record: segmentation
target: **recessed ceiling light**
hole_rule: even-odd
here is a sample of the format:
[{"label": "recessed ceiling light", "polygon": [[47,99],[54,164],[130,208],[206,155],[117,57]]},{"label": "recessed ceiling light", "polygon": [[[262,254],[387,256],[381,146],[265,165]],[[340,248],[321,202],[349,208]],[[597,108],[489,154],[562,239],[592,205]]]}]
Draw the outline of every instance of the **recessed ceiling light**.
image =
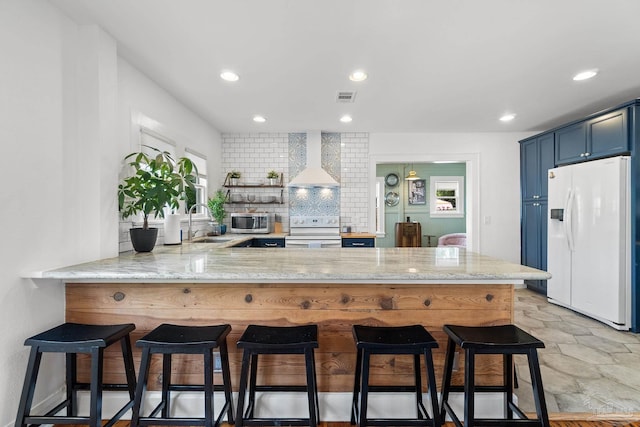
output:
[{"label": "recessed ceiling light", "polygon": [[508,113],[506,114],[505,114],[499,118],[500,121],[507,122],[513,120],[516,116],[517,115],[512,113]]},{"label": "recessed ceiling light", "polygon": [[258,115],[256,115],[253,117],[253,121],[258,123],[262,123],[266,122],[266,118],[264,116]]},{"label": "recessed ceiling light", "polygon": [[348,123],[352,121],[352,117],[349,115],[343,115],[340,119],[340,121],[344,123]]},{"label": "recessed ceiling light", "polygon": [[360,70],[356,70],[349,75],[349,78],[351,81],[358,82],[366,80],[368,76],[367,75],[364,71]]},{"label": "recessed ceiling light", "polygon": [[228,71],[223,71],[220,75],[221,78],[226,81],[233,82],[238,81],[239,79],[239,75],[231,71],[226,70]]},{"label": "recessed ceiling light", "polygon": [[592,78],[598,74],[598,70],[596,69],[593,69],[589,70],[583,71],[575,75],[573,78],[574,81],[579,81],[586,80]]}]

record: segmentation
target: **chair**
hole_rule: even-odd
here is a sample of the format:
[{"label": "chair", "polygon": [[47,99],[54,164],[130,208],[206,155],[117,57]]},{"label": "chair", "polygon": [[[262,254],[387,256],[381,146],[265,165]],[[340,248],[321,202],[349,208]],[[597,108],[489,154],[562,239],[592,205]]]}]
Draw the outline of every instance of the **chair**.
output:
[{"label": "chair", "polygon": [[[133,404],[136,381],[129,334],[136,328],[133,324],[110,325],[94,325],[71,323],[65,323],[27,339],[24,344],[31,347],[29,359],[15,426],[25,427],[32,424],[84,424],[93,427],[102,427],[102,395],[105,390],[114,391],[125,390],[129,392],[130,401],[126,404],[106,423],[104,427],[111,427]],[[32,415],[31,410],[42,354],[47,353],[65,353],[66,361],[66,399],[44,415]],[[120,342],[127,380],[126,384],[103,384],[104,349],[116,342]],[[77,353],[86,353],[90,355],[91,360],[90,383],[79,382],[77,378]],[[89,416],[77,416],[77,390],[90,390]],[[54,415],[65,408],[67,415]]]},{"label": "chair", "polygon": [[398,222],[395,226],[395,247],[421,247],[421,239],[422,235],[421,228],[421,224],[417,222]]},{"label": "chair", "polygon": [[[229,423],[233,424],[232,391],[226,338],[231,330],[231,325],[201,326],[190,326],[162,324],[136,342],[136,346],[142,348],[142,353],[139,376],[132,413],[131,427],[154,425],[203,426],[210,427],[219,426],[226,410]],[[202,354],[204,366],[203,384],[171,384],[171,361],[174,354]],[[202,391],[204,395],[204,417],[171,417],[171,393],[175,391]],[[162,354],[162,401],[145,417],[141,416],[142,405],[153,354]],[[222,385],[214,385],[214,360],[213,351],[219,348],[222,374]],[[217,390],[224,391],[225,403],[214,420],[213,392]],[[160,417],[155,416],[161,412]]]},{"label": "chair", "polygon": [[[440,411],[443,417],[448,413],[457,427],[462,427],[462,423],[451,407],[448,400],[450,391],[464,391],[464,427],[485,426],[516,427],[521,425],[543,427],[550,427],[537,353],[537,349],[545,347],[542,342],[514,325],[469,327],[465,326],[445,325],[443,329],[449,338],[446,352]],[[513,372],[513,354],[527,354],[537,416],[534,420],[528,418],[513,402],[514,377]],[[503,355],[503,384],[498,386],[475,386],[475,358],[476,354],[496,354]],[[504,392],[504,413],[506,418],[497,419],[475,418],[475,394],[479,392]],[[464,386],[451,385],[456,346],[464,350]],[[514,420],[514,413],[520,418]]]},{"label": "chair", "polygon": [[454,246],[464,248],[466,248],[466,233],[453,233],[449,234],[445,234],[438,238],[438,246]]},{"label": "chair", "polygon": [[[237,407],[236,427],[249,426],[297,426],[308,425],[312,427],[316,427],[319,422],[318,396],[314,355],[314,349],[318,348],[317,333],[318,329],[317,325],[291,326],[275,326],[249,325],[237,343],[238,348],[243,348],[242,363]],[[257,384],[258,367],[258,358],[259,354],[299,354],[304,355],[305,364],[306,386],[288,385],[275,385]],[[253,416],[256,405],[255,391],[274,392],[307,392],[309,418],[287,418],[283,417],[269,418],[257,418]],[[245,396],[248,390],[248,404],[245,412]]]},{"label": "chair", "polygon": [[[354,325],[352,329],[357,351],[351,418],[351,425],[358,423],[359,427],[374,426],[424,426],[439,427],[441,423],[437,399],[437,392],[432,354],[432,348],[438,348],[437,341],[430,335],[422,325],[417,325],[394,327],[383,327]],[[370,355],[413,355],[414,379],[414,385],[390,385],[386,386],[369,384]],[[415,392],[416,418],[367,418],[369,392]],[[429,416],[422,400],[422,388],[420,355],[424,355],[424,360],[427,379],[427,386],[431,400],[432,416]]]}]

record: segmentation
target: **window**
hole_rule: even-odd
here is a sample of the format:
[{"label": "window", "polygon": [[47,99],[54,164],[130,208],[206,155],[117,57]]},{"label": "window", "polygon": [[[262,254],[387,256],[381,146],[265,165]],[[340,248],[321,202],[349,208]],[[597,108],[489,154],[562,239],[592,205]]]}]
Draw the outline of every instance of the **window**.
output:
[{"label": "window", "polygon": [[464,177],[460,176],[430,176],[430,217],[455,217],[457,218],[464,217]]},{"label": "window", "polygon": [[[185,151],[185,157],[189,158],[195,165],[198,171],[198,178],[195,184],[195,193],[192,189],[187,189],[186,213],[195,204],[205,204],[206,206],[208,193],[207,188],[207,167],[206,156],[203,155],[191,149],[187,148]],[[202,214],[206,214],[205,208],[201,206],[197,206],[193,213]]]}]

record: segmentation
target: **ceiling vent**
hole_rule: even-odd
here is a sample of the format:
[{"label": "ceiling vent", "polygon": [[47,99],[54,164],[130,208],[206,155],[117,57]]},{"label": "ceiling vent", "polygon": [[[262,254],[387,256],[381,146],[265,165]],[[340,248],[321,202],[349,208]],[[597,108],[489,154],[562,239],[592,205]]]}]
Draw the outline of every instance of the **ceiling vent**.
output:
[{"label": "ceiling vent", "polygon": [[338,91],[337,94],[336,98],[336,102],[341,103],[352,103],[355,101],[356,91]]}]

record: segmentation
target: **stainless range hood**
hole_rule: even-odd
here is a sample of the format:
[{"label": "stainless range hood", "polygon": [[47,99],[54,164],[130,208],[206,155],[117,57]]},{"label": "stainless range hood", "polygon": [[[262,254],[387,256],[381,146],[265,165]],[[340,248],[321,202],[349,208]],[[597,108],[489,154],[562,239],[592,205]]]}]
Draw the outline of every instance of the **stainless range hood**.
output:
[{"label": "stainless range hood", "polygon": [[321,131],[311,131],[307,133],[307,148],[306,146],[307,159],[306,168],[290,181],[288,187],[338,187],[340,184],[328,173],[321,167]]}]

